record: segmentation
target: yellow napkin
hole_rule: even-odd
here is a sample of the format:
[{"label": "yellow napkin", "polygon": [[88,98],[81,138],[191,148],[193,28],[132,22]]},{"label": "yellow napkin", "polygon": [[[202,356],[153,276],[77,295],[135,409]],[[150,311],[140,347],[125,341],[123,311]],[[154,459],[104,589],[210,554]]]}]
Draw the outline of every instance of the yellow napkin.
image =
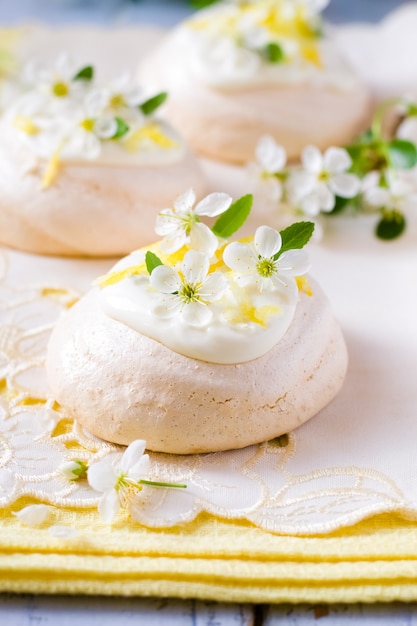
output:
[{"label": "yellow napkin", "polygon": [[12,514],[29,502],[21,500],[12,507],[1,511],[0,528],[0,590],[12,592],[89,594],[191,598],[225,601],[266,603],[283,602],[338,602],[412,600],[417,596],[417,524],[389,515],[378,516],[355,526],[323,536],[296,537],[274,535],[244,522],[226,521],[202,514],[193,523],[169,529],[146,529],[120,515],[113,526],[102,525],[96,511],[53,510],[53,523],[77,529],[77,536],[62,539],[51,536],[48,531],[49,523],[37,528],[26,527]]}]

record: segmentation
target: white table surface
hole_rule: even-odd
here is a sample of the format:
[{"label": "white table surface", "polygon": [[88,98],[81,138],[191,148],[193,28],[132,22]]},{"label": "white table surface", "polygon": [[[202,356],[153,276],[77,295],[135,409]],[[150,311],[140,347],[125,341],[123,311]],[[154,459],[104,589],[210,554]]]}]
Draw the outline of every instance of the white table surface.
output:
[{"label": "white table surface", "polygon": [[[301,606],[280,605],[274,606],[228,605],[209,602],[130,598],[105,598],[74,596],[45,596],[0,594],[0,626],[134,626],[269,626],[311,626],[315,624],[334,626],[417,626],[417,603],[402,603],[367,605]],[[189,14],[191,10],[186,0],[61,0],[0,0],[0,26],[17,24],[35,21],[52,24],[80,23],[115,25],[143,23],[171,26]],[[351,21],[378,21],[391,10],[404,3],[398,0],[333,0],[326,12],[327,18],[336,24]]]}]

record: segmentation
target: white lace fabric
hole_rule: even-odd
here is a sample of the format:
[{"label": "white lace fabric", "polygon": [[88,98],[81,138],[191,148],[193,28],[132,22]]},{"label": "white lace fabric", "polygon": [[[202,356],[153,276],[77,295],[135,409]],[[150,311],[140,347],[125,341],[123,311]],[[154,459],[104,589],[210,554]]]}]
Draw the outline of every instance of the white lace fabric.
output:
[{"label": "white lace fabric", "polygon": [[[134,516],[147,526],[166,527],[195,518],[202,510],[228,519],[246,519],[267,530],[293,534],[326,532],[379,512],[396,511],[408,517],[417,516],[417,489],[415,455],[417,436],[417,391],[415,385],[417,354],[417,255],[414,244],[417,233],[417,219],[400,241],[385,244],[374,239],[366,219],[338,220],[335,232],[326,232],[324,242],[311,247],[314,274],[327,292],[346,336],[350,359],[347,381],[338,397],[318,415],[294,432],[276,441],[229,452],[184,456],[151,453],[150,480],[187,483],[187,490],[144,488]],[[0,481],[0,506],[7,506],[24,494],[59,507],[96,507],[99,495],[83,480],[71,483],[58,471],[61,463],[78,458],[90,464],[110,454],[121,455],[122,448],[97,439],[66,416],[50,398],[44,366],[48,337],[55,322],[94,278],[114,262],[43,258],[4,249],[1,256],[0,311],[0,430],[1,434]]]},{"label": "white lace fabric", "polygon": [[[380,512],[395,511],[409,518],[417,518],[416,444],[417,440],[417,218],[409,224],[405,236],[388,244],[375,240],[369,218],[352,219],[333,218],[322,242],[311,247],[313,274],[328,294],[347,341],[350,363],[345,385],[336,399],[313,419],[281,440],[234,451],[204,455],[180,456],[151,453],[150,479],[186,483],[186,490],[144,488],[135,511],[136,518],[147,526],[164,527],[194,519],[202,510],[228,519],[245,519],[269,531],[293,534],[324,533]],[[0,258],[0,507],[6,507],[25,494],[59,507],[96,507],[99,496],[84,480],[69,482],[57,469],[65,460],[82,459],[89,464],[110,454],[121,455],[121,448],[97,439],[66,417],[49,396],[44,364],[48,336],[57,318],[89,285],[94,278],[105,273],[114,264],[114,260],[89,261],[39,257],[1,249]],[[63,46],[77,50],[79,42],[94,41],[101,55],[105,48],[115,64],[114,45],[122,52],[139,39],[135,28],[129,34],[65,34],[36,34],[25,52],[35,53],[37,47],[45,53]],[[238,194],[241,187],[242,172],[215,164],[206,164],[212,189]],[[417,23],[417,10],[413,17],[404,14],[400,39]],[[344,44],[363,41],[361,31],[344,33]],[[388,37],[388,23],[380,29]],[[363,42],[361,58],[366,58]]]}]

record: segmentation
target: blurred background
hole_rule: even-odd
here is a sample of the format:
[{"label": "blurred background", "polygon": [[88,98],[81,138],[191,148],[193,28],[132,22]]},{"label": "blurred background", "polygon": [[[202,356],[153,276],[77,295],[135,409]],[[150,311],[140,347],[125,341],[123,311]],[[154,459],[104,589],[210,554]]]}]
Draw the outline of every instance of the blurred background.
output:
[{"label": "blurred background", "polygon": [[[0,25],[4,26],[21,24],[34,21],[52,24],[67,24],[74,23],[112,25],[123,25],[137,23],[155,24],[170,27],[193,12],[191,0],[0,0]],[[325,12],[327,19],[334,23],[341,23],[362,21],[369,22],[378,22],[392,10],[406,3],[402,0],[332,0]]]}]

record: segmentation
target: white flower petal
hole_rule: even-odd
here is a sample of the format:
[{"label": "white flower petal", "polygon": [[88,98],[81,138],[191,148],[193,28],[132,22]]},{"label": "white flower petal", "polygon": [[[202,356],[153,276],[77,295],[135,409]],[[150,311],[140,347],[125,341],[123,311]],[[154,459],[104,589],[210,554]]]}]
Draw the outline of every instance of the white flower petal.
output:
[{"label": "white flower petal", "polygon": [[46,520],[50,513],[51,507],[47,505],[41,504],[36,504],[32,505],[29,505],[18,511],[13,513],[19,520],[21,522],[26,525],[35,527],[40,525]]},{"label": "white flower petal", "polygon": [[302,171],[292,171],[285,185],[286,192],[290,203],[294,205],[299,205],[305,197],[313,191],[317,183],[316,176],[310,173]]},{"label": "white flower petal", "polygon": [[149,473],[150,461],[148,454],[144,454],[130,469],[128,474],[129,478],[136,482],[141,479],[147,478]]},{"label": "white flower petal", "polygon": [[190,234],[190,246],[194,249],[206,253],[208,257],[212,256],[218,247],[218,240],[217,238],[208,226],[200,222],[195,222],[192,227]]},{"label": "white flower petal", "polygon": [[97,119],[94,125],[94,130],[97,135],[100,139],[109,139],[115,135],[117,131],[117,123],[114,117],[103,117],[98,119]]},{"label": "white flower petal", "polygon": [[179,227],[169,235],[162,239],[160,245],[161,252],[167,254],[171,254],[177,251],[184,246],[187,241],[187,234],[183,228]]},{"label": "white flower petal", "polygon": [[119,466],[121,470],[125,473],[139,461],[143,455],[146,447],[146,441],[144,440],[138,439],[129,444],[124,453],[121,459]]},{"label": "white flower petal", "polygon": [[194,205],[196,198],[194,190],[190,188],[183,194],[176,198],[174,204],[174,208],[176,212],[182,213],[190,211]]},{"label": "white flower petal", "polygon": [[194,210],[195,214],[199,215],[203,215],[207,216],[214,217],[222,213],[228,209],[232,203],[232,197],[228,194],[219,192],[215,192],[210,194],[207,196],[197,204]]},{"label": "white flower petal", "polygon": [[351,158],[346,150],[342,148],[335,147],[331,147],[326,150],[323,158],[323,162],[324,170],[330,173],[337,174],[343,172],[347,170],[351,167],[352,163]]},{"label": "white flower petal", "polygon": [[200,292],[202,299],[209,301],[215,300],[219,298],[228,286],[228,282],[225,276],[219,272],[215,272],[207,276],[207,277],[203,282]]},{"label": "white flower petal", "polygon": [[113,489],[104,493],[99,502],[98,506],[98,510],[103,521],[107,523],[111,524],[118,513],[120,509],[120,500],[118,495],[115,489]]},{"label": "white flower petal", "polygon": [[317,147],[310,145],[303,149],[301,160],[303,167],[307,172],[317,174],[321,172],[323,168],[323,159],[322,155],[320,151]]},{"label": "white flower petal", "polygon": [[357,176],[352,174],[341,173],[334,176],[329,182],[329,186],[331,190],[334,194],[344,198],[352,198],[356,196],[359,192],[361,187],[361,181]]},{"label": "white flower petal", "polygon": [[99,492],[104,492],[114,488],[117,478],[117,471],[108,458],[100,461],[91,465],[88,470],[87,474],[88,482],[93,489]]},{"label": "white flower petal", "polygon": [[256,272],[257,258],[256,254],[249,245],[238,242],[233,242],[225,248],[223,255],[223,259],[226,265],[235,272],[247,274],[248,273]]},{"label": "white flower petal", "polygon": [[212,316],[212,311],[204,304],[198,301],[193,301],[184,306],[182,313],[183,318],[186,323],[195,326],[202,326],[207,324],[210,320]]},{"label": "white flower petal", "polygon": [[209,268],[209,259],[207,255],[196,250],[191,250],[186,253],[182,262],[182,272],[186,282],[193,285],[197,283],[201,283],[207,275]]},{"label": "white flower petal", "polygon": [[307,251],[303,249],[298,250],[293,249],[283,253],[281,257],[278,260],[278,264],[279,272],[291,276],[300,276],[308,272],[311,266]]},{"label": "white flower petal", "polygon": [[389,206],[391,199],[391,195],[388,189],[380,187],[374,187],[366,191],[364,195],[365,201],[370,205],[377,208]]},{"label": "white flower petal", "polygon": [[74,528],[62,525],[53,525],[48,528],[48,533],[52,536],[56,538],[63,539],[71,538],[75,537],[79,532]]},{"label": "white flower petal", "polygon": [[180,220],[176,215],[172,209],[168,208],[169,209],[164,209],[158,213],[156,221],[155,231],[157,235],[163,236],[171,234],[181,230]]},{"label": "white flower petal", "polygon": [[375,187],[378,187],[380,183],[380,173],[377,171],[371,171],[363,177],[361,184],[361,190],[362,192],[366,192],[371,189]]},{"label": "white flower petal", "polygon": [[417,116],[414,115],[407,118],[400,124],[397,130],[397,137],[403,139],[411,141],[417,145]]},{"label": "white flower petal", "polygon": [[177,295],[166,295],[157,302],[153,308],[153,313],[158,317],[162,318],[162,319],[174,317],[176,315],[181,311],[182,307],[182,303],[180,299]]},{"label": "white flower petal", "polygon": [[276,144],[274,138],[268,135],[264,135],[259,141],[256,148],[256,159],[264,171],[272,174],[281,171],[284,167],[286,163],[286,150],[281,146]]},{"label": "white flower petal", "polygon": [[158,265],[152,272],[150,276],[150,283],[153,288],[162,293],[171,294],[179,290],[182,284],[182,283],[177,271],[171,267],[163,265]]},{"label": "white flower petal", "polygon": [[281,248],[282,242],[281,236],[278,231],[268,226],[261,226],[257,228],[254,239],[255,249],[259,255],[265,258],[271,258]]}]

